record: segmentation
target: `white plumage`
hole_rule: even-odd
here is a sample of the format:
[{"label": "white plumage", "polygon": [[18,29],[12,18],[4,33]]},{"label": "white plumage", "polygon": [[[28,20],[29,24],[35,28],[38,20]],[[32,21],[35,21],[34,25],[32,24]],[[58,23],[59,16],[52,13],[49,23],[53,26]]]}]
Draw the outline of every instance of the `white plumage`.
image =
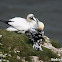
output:
[{"label": "white plumage", "polygon": [[9,31],[18,31],[20,33],[24,33],[30,29],[32,28],[36,28],[34,27],[38,24],[36,24],[36,20],[33,14],[29,14],[27,17],[27,19],[19,17],[16,17],[8,20],[12,22],[8,22],[9,25],[12,25],[5,30]]}]

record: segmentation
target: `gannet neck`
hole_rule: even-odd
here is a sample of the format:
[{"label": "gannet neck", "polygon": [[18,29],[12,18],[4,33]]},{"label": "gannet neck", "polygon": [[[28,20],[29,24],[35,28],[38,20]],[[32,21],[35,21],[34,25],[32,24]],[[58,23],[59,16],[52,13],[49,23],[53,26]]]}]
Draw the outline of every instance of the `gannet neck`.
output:
[{"label": "gannet neck", "polygon": [[31,21],[30,23],[29,21],[29,24],[34,25],[37,23],[35,21]]},{"label": "gannet neck", "polygon": [[36,23],[35,21],[31,21],[33,22],[29,22],[29,25],[30,29],[29,29],[30,31],[33,27],[34,29],[38,26],[34,26],[37,24]]}]

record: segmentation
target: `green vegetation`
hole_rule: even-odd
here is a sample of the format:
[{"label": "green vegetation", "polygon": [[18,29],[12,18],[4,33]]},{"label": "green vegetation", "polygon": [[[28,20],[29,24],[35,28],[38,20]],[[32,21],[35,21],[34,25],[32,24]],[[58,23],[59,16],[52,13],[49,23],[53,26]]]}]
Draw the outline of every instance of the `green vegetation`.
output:
[{"label": "green vegetation", "polygon": [[52,41],[51,42],[52,46],[54,46],[56,48],[61,48],[62,47],[60,43],[58,41],[54,40]]},{"label": "green vegetation", "polygon": [[[33,48],[31,42],[26,35],[22,34],[18,34],[14,32],[10,32],[5,30],[0,30],[0,34],[2,35],[2,38],[0,38],[0,43],[4,44],[2,45],[0,45],[0,52],[4,53],[3,54],[7,53],[7,57],[6,55],[5,59],[10,61],[11,62],[21,62],[21,60],[24,56],[26,58],[24,59],[30,62],[31,62],[31,60],[29,56],[38,56],[40,60],[41,59],[44,61],[50,62],[51,58],[57,58],[58,56],[49,49],[42,47],[43,49],[43,51],[37,51],[34,49]],[[20,58],[20,60],[17,59],[17,56],[21,57]],[[17,53],[16,51],[21,51]],[[9,56],[10,53],[11,56]],[[0,58],[2,58],[1,56]]]}]

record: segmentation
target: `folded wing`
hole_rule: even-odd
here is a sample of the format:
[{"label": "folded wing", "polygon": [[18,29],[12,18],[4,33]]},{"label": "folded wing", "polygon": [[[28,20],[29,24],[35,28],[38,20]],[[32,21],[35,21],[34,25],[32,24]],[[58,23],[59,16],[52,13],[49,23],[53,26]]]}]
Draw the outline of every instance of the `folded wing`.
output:
[{"label": "folded wing", "polygon": [[[20,17],[15,17],[15,18],[9,19],[9,21],[11,21],[11,22],[8,22],[9,25],[11,25],[12,27],[8,27],[12,29],[14,28],[14,31],[16,29],[20,31],[20,30],[23,30],[25,31],[29,29],[30,26],[29,26],[29,24],[26,19]],[[12,28],[12,27],[14,27]],[[8,28],[7,28],[8,29]]]}]

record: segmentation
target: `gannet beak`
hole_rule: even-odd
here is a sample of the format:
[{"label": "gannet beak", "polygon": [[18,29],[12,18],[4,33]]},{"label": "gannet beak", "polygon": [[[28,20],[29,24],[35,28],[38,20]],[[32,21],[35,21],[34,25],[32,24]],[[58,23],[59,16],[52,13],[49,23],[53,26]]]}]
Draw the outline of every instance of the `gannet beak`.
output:
[{"label": "gannet beak", "polygon": [[38,18],[33,17],[34,21],[37,23],[37,26],[39,21]]},{"label": "gannet beak", "polygon": [[33,19],[36,23],[37,21],[35,17],[34,16]]}]

